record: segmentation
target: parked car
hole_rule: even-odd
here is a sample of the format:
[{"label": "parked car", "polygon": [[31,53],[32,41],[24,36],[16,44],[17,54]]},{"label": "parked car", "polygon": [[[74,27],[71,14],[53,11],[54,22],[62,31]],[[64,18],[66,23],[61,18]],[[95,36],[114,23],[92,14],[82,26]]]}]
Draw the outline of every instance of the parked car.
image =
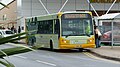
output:
[{"label": "parked car", "polygon": [[[112,32],[110,31],[108,31],[104,33],[103,34],[101,38],[101,42],[104,43],[108,44],[109,42],[111,45],[112,37]],[[120,41],[120,31],[118,30],[113,30],[113,41]]]},{"label": "parked car", "polygon": [[109,41],[111,38],[111,31],[106,31],[108,32],[103,33],[102,38],[102,40]]},{"label": "parked car", "polygon": [[2,35],[0,35],[0,38],[2,38]]},{"label": "parked car", "polygon": [[0,30],[0,34],[3,38],[4,37],[10,36],[14,34],[11,30]]}]

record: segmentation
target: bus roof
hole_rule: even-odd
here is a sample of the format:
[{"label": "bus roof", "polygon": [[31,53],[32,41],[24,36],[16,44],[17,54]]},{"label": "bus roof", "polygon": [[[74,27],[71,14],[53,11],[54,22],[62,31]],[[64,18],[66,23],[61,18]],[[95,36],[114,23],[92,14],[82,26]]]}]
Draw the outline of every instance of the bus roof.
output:
[{"label": "bus roof", "polygon": [[63,14],[72,13],[88,13],[93,14],[91,12],[87,11],[65,11],[67,12],[62,12],[50,14],[37,16],[29,17],[25,18],[28,20],[33,20],[31,19],[36,17],[37,19],[37,21],[45,20],[58,19],[58,16]]}]

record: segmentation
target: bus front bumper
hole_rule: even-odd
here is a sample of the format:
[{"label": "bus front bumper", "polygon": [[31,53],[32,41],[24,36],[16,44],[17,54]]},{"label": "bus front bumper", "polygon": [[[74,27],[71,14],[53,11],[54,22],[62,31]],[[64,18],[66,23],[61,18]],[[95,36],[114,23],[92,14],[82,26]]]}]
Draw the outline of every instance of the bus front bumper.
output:
[{"label": "bus front bumper", "polygon": [[60,45],[60,49],[69,49],[82,48],[95,48],[95,44],[85,44],[79,45],[75,44],[77,45]]}]

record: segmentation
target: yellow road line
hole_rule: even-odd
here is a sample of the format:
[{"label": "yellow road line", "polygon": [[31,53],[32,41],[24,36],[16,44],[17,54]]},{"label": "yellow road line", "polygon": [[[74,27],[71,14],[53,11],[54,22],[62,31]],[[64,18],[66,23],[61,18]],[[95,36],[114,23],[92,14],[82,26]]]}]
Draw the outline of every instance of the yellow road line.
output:
[{"label": "yellow road line", "polygon": [[98,57],[95,56],[88,52],[84,52],[82,53],[89,57],[97,60],[100,60],[113,63],[116,64],[120,64],[120,62],[115,61],[111,60],[105,59]]}]

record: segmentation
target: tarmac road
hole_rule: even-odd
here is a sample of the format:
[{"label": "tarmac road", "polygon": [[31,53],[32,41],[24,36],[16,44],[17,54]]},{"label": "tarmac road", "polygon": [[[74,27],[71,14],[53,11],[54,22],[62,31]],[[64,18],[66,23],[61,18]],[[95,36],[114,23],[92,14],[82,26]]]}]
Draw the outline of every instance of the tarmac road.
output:
[{"label": "tarmac road", "polygon": [[119,62],[115,62],[99,58],[92,55],[87,52],[80,52],[76,50],[71,50],[60,52],[54,52],[46,50],[35,50],[37,51],[26,52],[28,53],[19,54],[11,56],[8,59],[7,57],[5,58],[16,66],[14,67],[120,67],[120,63]]}]

